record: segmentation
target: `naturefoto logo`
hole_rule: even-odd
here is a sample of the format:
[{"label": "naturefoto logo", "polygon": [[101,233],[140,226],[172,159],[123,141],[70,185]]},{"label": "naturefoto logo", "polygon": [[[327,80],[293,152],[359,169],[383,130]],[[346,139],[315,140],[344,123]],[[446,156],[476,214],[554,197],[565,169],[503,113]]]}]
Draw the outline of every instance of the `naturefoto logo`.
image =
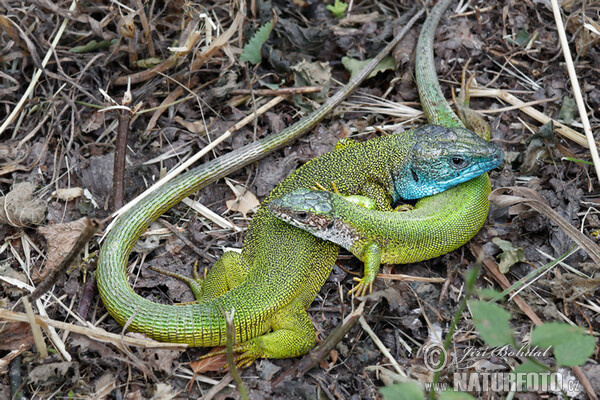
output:
[{"label": "naturefoto logo", "polygon": [[438,372],[446,368],[452,363],[453,368],[458,369],[470,368],[474,361],[485,359],[497,358],[502,359],[517,357],[527,357],[546,358],[550,356],[551,347],[545,349],[541,349],[536,346],[532,347],[524,346],[516,350],[508,345],[495,347],[487,346],[483,348],[471,347],[464,348],[459,354],[450,356],[444,347],[441,343],[432,343],[422,347],[422,352],[425,366],[429,371]]},{"label": "naturefoto logo", "polygon": [[[441,343],[432,343],[422,347],[422,354],[425,367],[431,372],[436,373],[447,370],[452,372],[452,387],[455,391],[478,392],[495,392],[500,393],[515,392],[568,393],[569,397],[575,396],[582,391],[579,381],[566,370],[560,370],[556,372],[532,372],[526,373],[508,370],[510,363],[504,362],[512,358],[534,357],[538,359],[549,358],[551,348],[543,349],[536,347],[524,347],[517,349],[507,346],[492,347],[488,346],[483,348],[471,347],[462,348],[458,354],[450,354]],[[427,390],[440,391],[440,385],[447,387],[448,383],[441,383],[429,389],[425,384]],[[479,369],[482,365],[491,370]]]}]

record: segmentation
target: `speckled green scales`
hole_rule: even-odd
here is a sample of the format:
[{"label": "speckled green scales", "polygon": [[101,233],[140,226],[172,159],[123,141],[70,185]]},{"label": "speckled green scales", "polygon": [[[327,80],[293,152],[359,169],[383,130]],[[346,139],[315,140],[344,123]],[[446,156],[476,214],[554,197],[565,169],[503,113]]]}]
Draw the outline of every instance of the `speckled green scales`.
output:
[{"label": "speckled green scales", "polygon": [[[327,278],[340,248],[286,224],[268,213],[267,206],[270,200],[300,187],[310,187],[317,182],[335,182],[345,194],[357,193],[377,199],[380,210],[391,206],[389,197],[392,190],[389,174],[382,166],[392,167],[402,159],[389,156],[407,148],[407,143],[391,143],[410,139],[410,133],[382,138],[349,148],[353,151],[371,150],[346,161],[339,159],[340,150],[311,161],[293,174],[274,190],[261,206],[249,227],[241,255],[226,253],[200,285],[200,301],[184,305],[164,305],[151,302],[134,293],[128,283],[125,268],[133,245],[149,224],[189,194],[276,149],[310,129],[355,87],[349,87],[343,94],[328,101],[327,106],[286,130],[207,163],[175,179],[141,202],[121,217],[106,238],[99,259],[97,273],[98,286],[104,305],[117,322],[133,331],[142,332],[158,340],[201,346],[223,345],[225,341],[225,321],[222,312],[235,310],[236,350],[243,354],[236,361],[241,365],[248,365],[257,357],[291,357],[306,353],[314,344],[314,329],[305,311]],[[466,241],[478,231],[487,214],[488,204],[489,180],[484,176],[436,196],[422,207],[422,213],[438,214],[441,206],[451,205],[456,212],[441,221],[449,232],[460,232]],[[433,103],[428,113],[430,119],[441,106],[440,116],[448,106],[439,92],[431,55],[421,66],[417,65],[417,76],[424,106],[428,107],[428,95]],[[418,50],[419,54],[424,52],[424,46],[431,46],[423,37],[433,40],[437,19],[449,1],[443,0],[430,14],[424,27]],[[465,211],[455,209],[457,198],[462,204],[470,203],[474,207]],[[436,120],[439,124],[453,126],[453,122],[443,117]],[[436,247],[422,256],[442,252],[444,247]],[[411,226],[397,228],[411,231]]]}]

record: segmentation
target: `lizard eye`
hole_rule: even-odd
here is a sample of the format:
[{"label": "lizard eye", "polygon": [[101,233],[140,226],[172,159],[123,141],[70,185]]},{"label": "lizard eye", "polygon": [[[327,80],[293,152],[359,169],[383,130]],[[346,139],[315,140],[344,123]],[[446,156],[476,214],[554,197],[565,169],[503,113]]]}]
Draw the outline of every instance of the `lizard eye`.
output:
[{"label": "lizard eye", "polygon": [[298,212],[297,214],[296,212],[296,217],[301,220],[305,220],[307,218],[308,214],[305,212]]},{"label": "lizard eye", "polygon": [[465,165],[466,167],[467,162],[465,159],[459,156],[453,156],[450,161],[453,167],[459,169],[464,167]]}]

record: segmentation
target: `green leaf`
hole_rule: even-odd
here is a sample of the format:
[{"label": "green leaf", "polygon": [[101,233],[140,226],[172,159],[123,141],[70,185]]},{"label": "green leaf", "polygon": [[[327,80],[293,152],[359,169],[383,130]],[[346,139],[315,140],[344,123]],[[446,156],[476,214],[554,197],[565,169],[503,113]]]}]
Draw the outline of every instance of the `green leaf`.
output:
[{"label": "green leaf", "polygon": [[[365,65],[371,61],[371,59],[363,60],[363,61],[350,58],[351,57],[342,57],[342,63],[347,70],[351,73],[351,79],[362,70]],[[373,77],[378,73],[387,70],[395,70],[395,63],[393,57],[387,56],[377,65],[367,78]]]},{"label": "green leaf", "polygon": [[[537,380],[537,384],[532,385],[531,388],[540,387],[545,384],[547,385],[551,378],[550,371],[543,366],[531,361],[526,361],[526,362],[514,368],[511,372],[512,375],[521,374],[532,374]],[[515,383],[520,380],[514,379]],[[528,378],[525,382],[530,380]],[[523,382],[523,380],[520,381]]]},{"label": "green leaf", "polygon": [[511,242],[495,237],[492,242],[502,249],[503,252],[499,255],[500,262],[499,265],[499,269],[501,273],[506,274],[509,270],[511,266],[517,263],[525,260],[525,257],[523,248],[514,246]]},{"label": "green leaf", "polygon": [[279,89],[285,82],[285,79],[281,79],[283,80],[278,84],[272,83],[268,83],[260,79],[258,80],[260,84],[268,88],[268,89],[275,90]]},{"label": "green leaf", "polygon": [[334,5],[327,5],[326,8],[328,10],[334,15],[334,17],[338,18],[342,17],[348,7],[348,4],[344,2],[339,0],[335,0],[335,1]]},{"label": "green leaf", "polygon": [[475,326],[485,342],[492,346],[515,345],[513,333],[509,325],[511,314],[495,304],[490,303],[483,301],[473,300],[468,302],[472,315]]},{"label": "green leaf", "polygon": [[89,41],[86,45],[73,47],[74,48],[69,49],[69,52],[76,53],[85,53],[97,50],[105,49],[118,42],[118,39],[111,40],[106,40],[98,42],[94,40]]},{"label": "green leaf", "polygon": [[546,348],[551,347],[554,353],[558,365],[563,366],[577,366],[582,364],[593,354],[595,347],[595,338],[586,334],[585,329],[563,323],[553,322],[548,322],[534,328],[531,335],[531,344]]},{"label": "green leaf", "polygon": [[574,111],[576,107],[576,101],[572,98],[567,96],[562,99],[562,103],[561,108],[558,115],[558,118],[562,119],[567,125],[571,124],[574,118]]},{"label": "green leaf", "polygon": [[466,287],[471,289],[474,288],[476,281],[480,271],[480,268],[477,266],[473,268],[466,271],[463,277]]},{"label": "green leaf", "polygon": [[146,69],[157,65],[161,63],[163,60],[157,57],[151,57],[149,58],[136,61],[136,65],[140,68]]},{"label": "green leaf", "polygon": [[417,384],[412,382],[406,383],[400,383],[385,387],[381,388],[379,391],[382,396],[384,400],[418,400],[425,399],[425,393],[422,387]]},{"label": "green leaf", "polygon": [[475,400],[475,398],[469,394],[464,392],[448,391],[444,391],[439,394],[438,400]]},{"label": "green leaf", "polygon": [[584,160],[579,159],[570,157],[562,157],[561,160],[566,160],[574,162],[581,163],[593,166],[594,164],[595,163]]},{"label": "green leaf", "polygon": [[526,30],[522,28],[518,31],[516,36],[514,40],[515,43],[519,45],[524,45],[529,42],[529,41],[531,37]]},{"label": "green leaf", "polygon": [[273,28],[273,21],[271,20],[258,29],[254,35],[243,48],[243,51],[239,59],[242,62],[249,62],[256,65],[262,61],[261,49],[262,45],[266,42]]},{"label": "green leaf", "polygon": [[491,287],[485,287],[487,288],[482,288],[477,290],[477,295],[481,298],[486,299],[490,299],[495,301],[500,299],[503,297],[501,293],[495,289]]}]

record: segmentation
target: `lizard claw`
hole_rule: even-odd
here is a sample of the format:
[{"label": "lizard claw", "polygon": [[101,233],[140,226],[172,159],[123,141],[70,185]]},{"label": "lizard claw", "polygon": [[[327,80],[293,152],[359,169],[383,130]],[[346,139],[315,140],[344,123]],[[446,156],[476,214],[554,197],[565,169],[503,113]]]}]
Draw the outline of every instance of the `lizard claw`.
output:
[{"label": "lizard claw", "polygon": [[359,283],[352,289],[348,292],[349,296],[353,294],[354,293],[357,297],[363,296],[367,294],[371,294],[372,292],[373,280],[369,281],[366,277],[360,278],[355,277],[353,280]]},{"label": "lizard claw", "polygon": [[394,212],[403,212],[407,211],[414,210],[414,206],[410,204],[401,204],[403,205],[398,205],[398,206],[394,208]]},{"label": "lizard claw", "polygon": [[[315,182],[314,186],[312,188],[313,190],[330,191],[318,182]],[[332,190],[331,191],[336,194],[340,194],[340,193],[335,183],[336,182],[331,181],[330,184],[332,188]]]}]

